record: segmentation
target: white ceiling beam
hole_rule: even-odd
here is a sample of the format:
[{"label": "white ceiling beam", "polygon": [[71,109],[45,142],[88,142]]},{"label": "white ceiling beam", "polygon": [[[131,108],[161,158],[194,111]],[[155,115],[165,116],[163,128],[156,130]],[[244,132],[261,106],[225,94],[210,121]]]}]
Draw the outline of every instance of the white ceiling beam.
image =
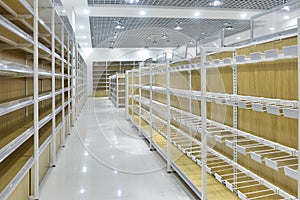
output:
[{"label": "white ceiling beam", "polygon": [[[197,9],[193,8],[165,8],[161,7],[153,8],[146,7],[112,6],[99,6],[95,7],[88,7],[91,16],[112,17],[145,17],[168,18],[192,18],[215,19],[245,19],[249,20],[253,16],[257,14],[261,13],[261,11],[255,11],[232,9],[223,9],[201,8]],[[144,15],[141,15],[141,11],[145,11]]]}]

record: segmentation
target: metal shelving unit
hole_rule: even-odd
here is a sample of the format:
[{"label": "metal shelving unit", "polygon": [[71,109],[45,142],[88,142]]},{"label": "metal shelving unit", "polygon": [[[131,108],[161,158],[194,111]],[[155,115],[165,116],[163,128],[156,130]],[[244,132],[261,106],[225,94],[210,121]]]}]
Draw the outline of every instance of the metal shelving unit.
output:
[{"label": "metal shelving unit", "polygon": [[[238,79],[239,70],[245,66],[268,65],[279,63],[289,63],[294,66],[300,67],[299,55],[300,51],[300,41],[296,46],[286,46],[281,49],[267,49],[263,52],[251,52],[247,55],[233,56],[243,48],[209,48],[201,47],[201,56],[194,59],[159,65],[155,64],[126,72],[127,93],[126,108],[127,116],[140,132],[150,143],[150,149],[155,148],[166,159],[168,171],[175,170],[200,198],[209,199],[233,199],[237,197],[241,199],[296,199],[300,192],[295,192],[291,188],[300,183],[299,168],[299,148],[292,147],[265,137],[264,134],[240,129],[240,117],[247,116],[243,112],[259,113],[280,120],[288,121],[295,120],[300,121],[299,108],[299,99],[286,99],[240,95],[238,89],[243,80]],[[225,91],[221,92],[212,85],[207,86],[209,81],[218,84],[218,80],[211,74],[216,71],[221,71],[219,77],[225,78],[233,82],[224,84]],[[227,123],[228,113],[225,117],[225,122],[221,123],[217,117],[213,117],[212,108],[217,109],[217,115],[223,115],[221,108],[228,108],[231,121]],[[269,179],[264,171],[271,171],[278,179]],[[193,165],[199,165],[198,171],[187,171]],[[223,52],[231,53],[232,57],[220,57]],[[180,161],[183,157],[189,167],[184,166]],[[252,166],[260,166],[261,171],[255,171]],[[298,36],[300,32],[300,19],[298,25]],[[297,139],[300,139],[299,128],[297,134]],[[214,54],[206,53],[212,51],[219,52]],[[300,73],[298,69],[298,80],[300,79]],[[197,111],[195,105],[202,109]],[[287,180],[291,185],[285,186]],[[176,103],[175,99],[184,103]],[[229,196],[228,191],[235,195]],[[207,61],[207,57],[214,57]],[[222,74],[226,70],[227,75]],[[177,155],[176,160],[173,155]],[[194,177],[199,177],[196,181]],[[298,81],[298,90],[300,86]]]},{"label": "metal shelving unit", "polygon": [[[73,37],[72,33],[69,33],[60,17],[56,12],[54,4],[49,0],[37,0],[31,1],[22,0],[18,1],[2,1],[0,5],[1,9],[0,24],[2,30],[0,34],[1,45],[0,78],[1,85],[0,106],[1,135],[0,144],[0,199],[39,199],[39,186],[48,169],[40,166],[50,165],[49,167],[56,165],[56,154],[60,147],[64,146],[66,137],[86,99],[86,70],[86,66],[81,56],[78,52],[77,44]],[[23,14],[29,17],[22,18]],[[8,16],[16,16],[14,19]],[[21,194],[18,190],[22,190]]]},{"label": "metal shelving unit", "polygon": [[116,74],[109,77],[109,97],[110,99],[117,108],[124,107],[125,107],[125,92],[126,94],[125,87],[125,74]]},{"label": "metal shelving unit", "polygon": [[109,96],[109,77],[117,73],[124,73],[127,71],[139,66],[139,61],[107,61],[103,62],[94,62],[93,65],[93,86],[94,96],[98,96],[105,97]]}]

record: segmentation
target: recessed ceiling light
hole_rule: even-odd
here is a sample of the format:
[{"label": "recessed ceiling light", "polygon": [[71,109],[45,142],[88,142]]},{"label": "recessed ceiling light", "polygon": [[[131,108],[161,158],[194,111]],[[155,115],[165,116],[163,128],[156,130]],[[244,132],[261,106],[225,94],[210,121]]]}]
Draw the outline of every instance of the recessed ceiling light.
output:
[{"label": "recessed ceiling light", "polygon": [[83,13],[87,15],[88,14],[90,13],[88,9],[84,9],[83,12]]},{"label": "recessed ceiling light", "polygon": [[270,30],[273,31],[276,29],[273,27],[271,27]]},{"label": "recessed ceiling light", "polygon": [[199,17],[200,16],[200,12],[195,12],[194,15],[195,17]]},{"label": "recessed ceiling light", "polygon": [[143,9],[141,12],[140,10],[140,15],[145,15],[146,13]]},{"label": "recessed ceiling light", "polygon": [[241,14],[242,19],[243,18],[246,18],[248,16],[246,15],[248,14],[245,13]]},{"label": "recessed ceiling light", "polygon": [[242,37],[237,37],[237,40],[240,40],[241,38]]},{"label": "recessed ceiling light", "polygon": [[84,166],[82,169],[82,172],[85,173],[87,172],[87,167]]},{"label": "recessed ceiling light", "polygon": [[79,26],[80,29],[84,29],[84,26]]},{"label": "recessed ceiling light", "polygon": [[81,189],[80,192],[82,194],[84,194],[85,190],[83,189]]},{"label": "recessed ceiling light", "polygon": [[288,16],[284,16],[285,21],[286,20],[289,20],[291,18]]},{"label": "recessed ceiling light", "polygon": [[216,6],[221,6],[223,3],[219,0],[214,0],[210,2],[209,5],[211,6],[218,7]]}]

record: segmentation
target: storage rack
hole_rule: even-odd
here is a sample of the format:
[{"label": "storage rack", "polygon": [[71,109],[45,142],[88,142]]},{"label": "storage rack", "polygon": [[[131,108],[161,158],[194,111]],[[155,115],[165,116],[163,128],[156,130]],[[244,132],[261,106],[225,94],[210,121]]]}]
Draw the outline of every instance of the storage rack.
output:
[{"label": "storage rack", "polygon": [[1,28],[0,37],[1,45],[0,58],[0,130],[0,199],[27,199],[39,199],[39,186],[50,166],[56,166],[56,153],[65,143],[65,138],[78,114],[86,99],[86,66],[78,51],[77,44],[72,35],[66,29],[51,0],[37,0],[31,1],[21,0],[17,1],[3,0],[0,4],[1,9],[0,24]]},{"label": "storage rack", "polygon": [[124,107],[125,107],[125,74],[116,74],[109,77],[109,97],[112,102],[117,108]]},{"label": "storage rack", "polygon": [[117,73],[124,73],[128,70],[130,70],[139,66],[139,61],[106,61],[104,62],[94,62],[93,65],[93,86],[94,96],[97,97],[108,97],[109,95],[109,77]]},{"label": "storage rack", "polygon": [[[139,131],[150,143],[150,149],[154,148],[167,160],[167,171],[175,170],[201,199],[300,199],[299,154],[299,105],[300,93],[294,92],[300,89],[299,79],[300,75],[299,68],[300,39],[296,37],[236,48],[201,48],[201,56],[191,60],[161,65],[152,65],[135,70],[128,71],[126,75],[127,91],[126,112],[129,119]],[[218,51],[208,55],[207,51]]]}]

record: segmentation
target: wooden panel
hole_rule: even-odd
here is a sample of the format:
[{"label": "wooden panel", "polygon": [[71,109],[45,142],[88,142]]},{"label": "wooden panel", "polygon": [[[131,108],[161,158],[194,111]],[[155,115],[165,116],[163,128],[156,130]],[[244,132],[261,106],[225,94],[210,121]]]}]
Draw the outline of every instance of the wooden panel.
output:
[{"label": "wooden panel", "polygon": [[30,194],[30,188],[29,184],[30,182],[29,177],[29,173],[27,173],[23,179],[21,181],[17,187],[13,192],[9,198],[7,199],[10,200],[28,200],[28,198]]},{"label": "wooden panel", "polygon": [[270,62],[260,63],[248,65],[242,65],[238,66],[238,90],[240,95],[249,95],[261,97],[273,98],[288,99],[293,100],[297,99],[298,94],[297,89],[297,59],[291,59],[289,60],[282,60],[274,62]]},{"label": "wooden panel", "polygon": [[41,183],[47,172],[49,168],[50,162],[50,149],[49,144],[48,146],[45,150],[41,155],[39,158],[39,182],[41,185]]},{"label": "wooden panel", "polygon": [[207,69],[207,90],[208,92],[227,93],[232,94],[233,92],[233,75],[231,67],[224,67],[220,68],[211,68]]},{"label": "wooden panel", "polygon": [[296,45],[297,43],[297,37],[291,37],[289,38],[283,39],[260,44],[249,46],[243,48],[237,49],[237,55],[248,55],[253,52],[263,52],[266,50],[274,49],[278,49],[280,50],[285,46],[289,46]]}]

